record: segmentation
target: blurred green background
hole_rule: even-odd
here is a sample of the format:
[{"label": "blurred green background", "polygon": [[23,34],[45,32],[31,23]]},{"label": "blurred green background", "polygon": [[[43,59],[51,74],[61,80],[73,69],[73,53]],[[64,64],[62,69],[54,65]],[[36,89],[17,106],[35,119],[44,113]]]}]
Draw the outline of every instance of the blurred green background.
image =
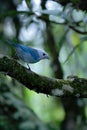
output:
[{"label": "blurred green background", "polygon": [[[48,52],[50,58],[49,62],[48,60],[41,61],[35,64],[30,65],[31,70],[41,75],[63,79],[70,75],[74,75],[85,78],[87,77],[87,53],[86,55],[87,49],[87,15],[85,11],[78,10],[74,9],[70,3],[64,7],[56,1],[50,0],[20,0],[4,0],[0,2],[0,38],[7,38],[12,40],[14,39],[18,40],[21,44],[25,44],[25,45],[43,49]],[[62,98],[53,97],[48,95],[41,94],[37,94],[37,93],[29,90],[21,84],[16,81],[16,80],[9,77],[1,73],[0,76],[0,130],[10,130],[8,129],[15,130],[87,130],[87,99]],[[2,40],[0,40],[0,58],[4,55],[14,58],[14,49],[12,48]],[[27,64],[20,63],[25,66]]]}]

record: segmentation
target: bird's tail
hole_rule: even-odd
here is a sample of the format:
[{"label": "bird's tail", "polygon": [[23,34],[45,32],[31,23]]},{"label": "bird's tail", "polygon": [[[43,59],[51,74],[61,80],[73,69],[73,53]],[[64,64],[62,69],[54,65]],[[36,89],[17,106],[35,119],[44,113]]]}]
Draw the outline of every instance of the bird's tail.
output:
[{"label": "bird's tail", "polygon": [[16,40],[11,40],[0,36],[0,42],[4,42],[4,43],[14,47],[17,47],[18,45]]},{"label": "bird's tail", "polygon": [[8,39],[5,39],[5,42],[12,46],[16,47],[18,45],[16,43]]}]

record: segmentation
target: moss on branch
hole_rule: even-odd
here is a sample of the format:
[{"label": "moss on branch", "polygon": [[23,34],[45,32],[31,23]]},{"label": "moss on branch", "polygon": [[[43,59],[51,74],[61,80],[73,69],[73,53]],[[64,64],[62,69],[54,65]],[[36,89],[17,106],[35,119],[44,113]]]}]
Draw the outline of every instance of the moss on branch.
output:
[{"label": "moss on branch", "polygon": [[28,88],[28,89],[33,90],[38,93],[41,93],[54,96],[65,97],[71,96],[74,97],[87,97],[87,80],[82,78],[74,77],[70,77],[66,80],[60,79],[56,79],[43,76],[37,74],[20,65],[17,61],[7,57],[3,57],[1,58],[0,59],[0,70],[1,74],[3,72],[7,75],[8,75],[13,78],[17,80],[17,81],[21,83]]}]

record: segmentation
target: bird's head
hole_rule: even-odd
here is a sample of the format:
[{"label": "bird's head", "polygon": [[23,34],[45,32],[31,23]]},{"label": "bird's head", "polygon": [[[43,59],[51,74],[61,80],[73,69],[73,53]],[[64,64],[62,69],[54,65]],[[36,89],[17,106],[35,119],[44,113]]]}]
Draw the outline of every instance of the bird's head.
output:
[{"label": "bird's head", "polygon": [[49,59],[49,55],[43,50],[38,50],[39,56],[41,61],[41,59]]}]

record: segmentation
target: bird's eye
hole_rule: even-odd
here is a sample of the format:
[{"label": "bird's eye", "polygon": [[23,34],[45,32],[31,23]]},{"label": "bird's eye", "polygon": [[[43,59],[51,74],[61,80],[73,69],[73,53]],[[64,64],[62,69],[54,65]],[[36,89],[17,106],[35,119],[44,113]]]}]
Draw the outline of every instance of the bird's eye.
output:
[{"label": "bird's eye", "polygon": [[47,54],[43,53],[43,57],[44,56]]}]

